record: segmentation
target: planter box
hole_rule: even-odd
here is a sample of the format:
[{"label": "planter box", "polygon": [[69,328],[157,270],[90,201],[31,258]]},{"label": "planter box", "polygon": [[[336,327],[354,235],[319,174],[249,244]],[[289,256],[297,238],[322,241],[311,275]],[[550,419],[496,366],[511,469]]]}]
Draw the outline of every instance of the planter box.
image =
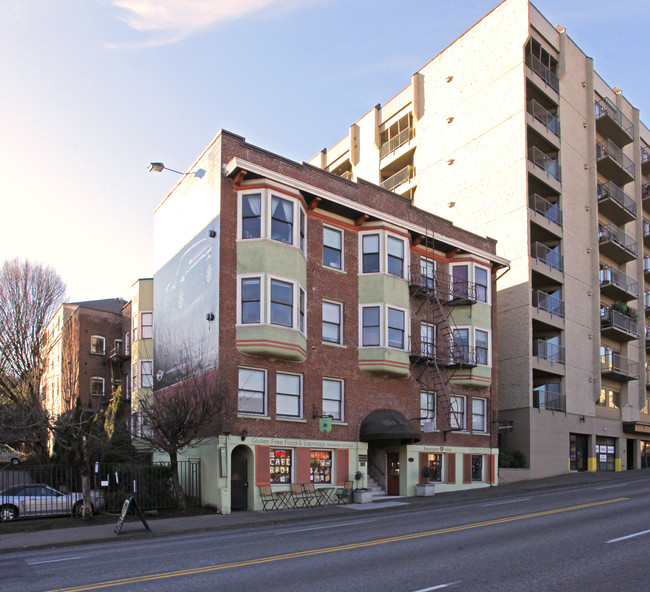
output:
[{"label": "planter box", "polygon": [[354,502],[362,504],[366,503],[372,503],[372,491],[368,490],[356,490],[353,492]]},{"label": "planter box", "polygon": [[416,484],[417,492],[417,496],[433,496],[435,491],[435,483],[428,483],[426,484]]}]

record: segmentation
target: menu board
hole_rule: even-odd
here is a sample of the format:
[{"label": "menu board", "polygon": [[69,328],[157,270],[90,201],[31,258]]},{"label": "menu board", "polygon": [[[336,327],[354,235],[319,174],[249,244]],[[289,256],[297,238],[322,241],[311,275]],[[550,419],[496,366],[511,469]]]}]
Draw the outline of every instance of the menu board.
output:
[{"label": "menu board", "polygon": [[310,481],[314,483],[331,483],[332,455],[332,451],[316,450],[311,450],[310,471]]},{"label": "menu board", "polygon": [[292,449],[270,448],[270,482],[278,484],[285,483],[291,483],[292,465]]}]

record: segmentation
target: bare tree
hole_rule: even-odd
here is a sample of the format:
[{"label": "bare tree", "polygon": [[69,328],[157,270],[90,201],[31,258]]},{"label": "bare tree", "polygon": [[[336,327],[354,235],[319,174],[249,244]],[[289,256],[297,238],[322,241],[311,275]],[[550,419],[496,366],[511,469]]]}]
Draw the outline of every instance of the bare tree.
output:
[{"label": "bare tree", "polygon": [[214,436],[223,411],[224,398],[220,391],[217,370],[205,363],[205,357],[186,346],[177,358],[176,373],[179,382],[155,392],[152,398],[139,401],[138,406],[142,424],[139,437],[155,450],[169,455],[172,474],[174,496],[181,509],[186,509],[185,496],[178,476],[178,455],[184,451],[197,447],[207,439]]},{"label": "bare tree", "polygon": [[47,415],[40,396],[40,383],[47,354],[47,345],[42,338],[43,329],[65,297],[66,285],[52,268],[16,259],[5,261],[0,272],[0,399],[2,422],[11,425],[11,429],[1,432],[0,439],[13,439],[13,444],[21,440],[26,450],[44,462],[48,461],[48,428]]}]

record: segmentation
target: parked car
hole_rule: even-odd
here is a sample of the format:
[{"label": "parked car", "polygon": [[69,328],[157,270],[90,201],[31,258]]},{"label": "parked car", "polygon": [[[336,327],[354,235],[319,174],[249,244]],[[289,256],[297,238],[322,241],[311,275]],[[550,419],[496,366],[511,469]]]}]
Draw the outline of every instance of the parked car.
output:
[{"label": "parked car", "polygon": [[[0,520],[9,521],[22,517],[43,517],[70,514],[81,516],[83,508],[83,493],[64,493],[44,484],[21,484],[11,486],[0,492]],[[93,511],[103,510],[106,505],[102,493],[91,491],[91,507]]]},{"label": "parked car", "polygon": [[0,448],[0,464],[11,464],[15,465],[18,464],[24,460],[24,455],[20,452],[15,450],[7,445],[2,445]]}]

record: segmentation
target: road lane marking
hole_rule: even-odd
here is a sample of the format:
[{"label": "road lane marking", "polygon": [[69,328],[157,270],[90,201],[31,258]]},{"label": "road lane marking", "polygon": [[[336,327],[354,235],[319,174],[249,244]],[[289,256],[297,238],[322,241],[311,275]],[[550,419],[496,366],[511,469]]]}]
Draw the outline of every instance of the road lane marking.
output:
[{"label": "road lane marking", "polygon": [[596,487],[595,489],[602,490],[620,487],[624,487],[628,485],[627,483],[624,483],[620,484],[612,485]]},{"label": "road lane marking", "polygon": [[519,498],[511,500],[498,502],[485,503],[481,505],[484,506],[493,506],[506,504],[519,502],[522,501],[530,500],[532,498],[527,497],[525,498]]},{"label": "road lane marking", "polygon": [[79,559],[86,557],[87,556],[78,556],[74,557],[65,558],[57,559],[47,560],[32,562],[27,562],[28,565],[37,565],[41,564],[58,562],[69,561]]},{"label": "road lane marking", "polygon": [[633,534],[618,538],[607,541],[606,542],[607,544],[621,541],[633,538],[644,535],[650,533],[650,529],[645,531],[639,532]]},{"label": "road lane marking", "polygon": [[355,524],[369,523],[375,520],[360,520],[358,521],[353,521],[322,526],[302,528],[303,529],[290,529],[274,532],[275,535],[285,534],[315,530],[326,529]]},{"label": "road lane marking", "polygon": [[601,501],[588,503],[502,518],[481,522],[416,533],[330,547],[307,550],[278,555],[214,565],[133,577],[94,583],[53,590],[48,592],[82,592],[172,578],[213,572],[228,569],[251,566],[292,559],[315,556],[328,553],[338,552],[412,540],[484,527],[552,515],[626,501],[631,498],[622,497]]},{"label": "road lane marking", "polygon": [[462,583],[460,582],[462,581],[457,581],[455,582],[451,582],[446,584],[442,584],[427,588],[416,591],[414,592],[430,592],[436,590],[442,589]]}]

